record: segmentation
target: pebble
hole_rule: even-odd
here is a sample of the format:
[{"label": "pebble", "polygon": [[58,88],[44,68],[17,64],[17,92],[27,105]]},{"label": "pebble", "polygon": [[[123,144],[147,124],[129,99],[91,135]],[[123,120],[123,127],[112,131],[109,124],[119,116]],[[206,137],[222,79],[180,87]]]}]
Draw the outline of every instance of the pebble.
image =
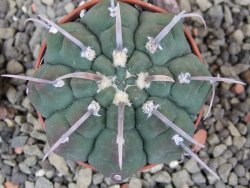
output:
[{"label": "pebble", "polygon": [[246,37],[250,37],[250,24],[246,24],[242,26],[242,30],[244,34]]},{"label": "pebble", "polygon": [[25,145],[28,138],[27,136],[16,136],[12,138],[11,141],[11,147],[19,147]]},{"label": "pebble", "polygon": [[234,136],[241,136],[238,130],[232,122],[228,121],[229,126],[228,124],[228,130],[229,130],[231,135]]},{"label": "pebble", "polygon": [[68,186],[68,188],[77,188],[77,185],[74,183],[69,183]]},{"label": "pebble", "polygon": [[216,157],[220,156],[227,148],[227,146],[223,144],[220,144],[216,146],[215,147],[213,151],[213,156]]},{"label": "pebble", "polygon": [[196,173],[200,171],[200,169],[196,161],[192,158],[190,159],[184,164],[184,168],[190,173],[192,174]]},{"label": "pebble", "polygon": [[248,0],[235,0],[235,3],[241,5],[246,6],[250,5],[250,1]]},{"label": "pebble", "polygon": [[0,28],[0,39],[8,39],[13,37],[15,33],[15,29],[13,28]]},{"label": "pebble", "polygon": [[229,185],[236,186],[238,183],[238,179],[237,175],[233,172],[231,172],[229,176],[229,177],[228,181]]},{"label": "pebble", "polygon": [[27,179],[27,175],[20,172],[16,172],[12,174],[11,181],[15,184],[23,184]]},{"label": "pebble", "polygon": [[49,188],[53,188],[53,186],[52,182],[50,182],[47,178],[43,177],[39,177],[36,181],[35,184],[35,188],[46,188],[44,187]]},{"label": "pebble", "polygon": [[225,22],[229,25],[233,23],[233,19],[232,14],[230,8],[226,5],[224,5],[224,16]]},{"label": "pebble", "polygon": [[239,164],[237,164],[235,168],[234,169],[234,170],[237,175],[237,176],[242,177],[246,175],[246,171],[243,165]]},{"label": "pebble", "polygon": [[24,163],[19,163],[19,165],[18,166],[21,171],[26,174],[31,174],[32,173],[29,167]]},{"label": "pebble", "polygon": [[52,6],[54,4],[54,0],[41,0],[41,2],[49,6]]},{"label": "pebble", "polygon": [[178,187],[182,187],[184,184],[193,185],[193,183],[190,176],[186,170],[183,170],[179,171],[175,173],[173,173],[172,177],[172,181],[175,186]]},{"label": "pebble", "polygon": [[81,168],[77,173],[76,175],[77,179],[76,182],[78,183],[76,183],[78,188],[86,188],[91,184],[92,176],[92,170],[87,168],[85,169]]},{"label": "pebble", "polygon": [[207,10],[211,7],[212,7],[212,4],[208,1],[210,0],[196,0],[196,2],[200,8],[203,12]]},{"label": "pebble", "polygon": [[16,89],[12,86],[9,85],[6,91],[6,96],[7,98],[11,104],[15,104],[17,100],[17,93]]},{"label": "pebble", "polygon": [[48,157],[50,162],[57,170],[57,171],[64,175],[67,175],[69,173],[69,169],[65,160],[61,157],[55,154],[52,154]]},{"label": "pebble", "polygon": [[192,175],[192,179],[194,183],[200,185],[201,184],[205,184],[206,182],[206,178],[201,174],[203,173],[196,173]]},{"label": "pebble", "polygon": [[31,137],[37,139],[35,140],[39,140],[45,142],[47,141],[47,137],[45,133],[42,133],[34,130],[34,132],[33,130],[30,134]]},{"label": "pebble", "polygon": [[93,175],[93,184],[96,185],[101,184],[104,178],[104,177],[101,173],[97,173]]},{"label": "pebble", "polygon": [[39,149],[37,145],[25,145],[23,149],[24,149],[24,153],[31,156],[35,156],[42,157],[43,155],[43,154],[40,149]]},{"label": "pebble", "polygon": [[25,188],[35,188],[35,184],[33,182],[29,181],[25,181]]},{"label": "pebble", "polygon": [[14,182],[6,181],[4,184],[5,188],[19,188],[19,186],[13,183]]},{"label": "pebble", "polygon": [[46,173],[44,169],[42,169],[38,170],[35,174],[35,176],[40,177],[44,176],[45,174]]},{"label": "pebble", "polygon": [[244,93],[245,89],[243,85],[241,84],[236,84],[232,87],[232,91],[236,94],[240,94]]},{"label": "pebble", "polygon": [[140,179],[138,178],[134,178],[134,177],[130,179],[128,186],[128,188],[141,188],[142,187],[142,183]]},{"label": "pebble", "polygon": [[233,164],[226,163],[222,164],[220,167],[219,165],[218,171],[219,175],[221,178],[223,182],[227,182],[228,178],[229,175],[231,171],[233,166],[231,165]]},{"label": "pebble", "polygon": [[73,11],[75,7],[73,3],[69,2],[70,3],[67,3],[64,7],[67,13],[69,13]]},{"label": "pebble", "polygon": [[207,138],[207,142],[211,145],[215,145],[219,143],[220,142],[219,138],[217,134],[213,134],[211,135]]},{"label": "pebble", "polygon": [[225,143],[227,146],[231,146],[232,144],[232,138],[233,137],[229,136],[225,139]]},{"label": "pebble", "polygon": [[168,172],[164,171],[160,171],[162,172],[158,172],[152,176],[152,178],[155,182],[160,183],[166,183],[166,184],[171,182],[171,177]]},{"label": "pebble", "polygon": [[237,136],[233,137],[233,145],[236,146],[237,149],[242,149],[243,146],[246,142],[246,138],[242,136]]},{"label": "pebble", "polygon": [[31,157],[27,157],[24,161],[24,165],[25,164],[30,167],[35,165],[37,162],[37,158],[34,156],[29,156]]},{"label": "pebble", "polygon": [[154,173],[158,172],[162,170],[164,166],[164,164],[159,164],[155,166],[150,169],[150,173]]},{"label": "pebble", "polygon": [[3,184],[4,180],[5,182],[5,177],[3,176],[1,172],[0,173],[0,185]]},{"label": "pebble", "polygon": [[189,0],[179,0],[180,9],[182,10],[186,10],[188,12],[192,11],[191,10],[191,5]]},{"label": "pebble", "polygon": [[24,70],[24,69],[23,65],[19,62],[15,60],[12,60],[7,63],[7,68],[6,66],[7,73],[12,74],[18,74],[23,72]]},{"label": "pebble", "polygon": [[169,164],[169,167],[172,169],[174,169],[178,167],[179,166],[179,162],[177,160],[173,160],[175,161],[171,161]]},{"label": "pebble", "polygon": [[234,31],[232,35],[236,42],[240,44],[242,43],[244,38],[244,34],[243,34],[242,30],[238,29]]}]

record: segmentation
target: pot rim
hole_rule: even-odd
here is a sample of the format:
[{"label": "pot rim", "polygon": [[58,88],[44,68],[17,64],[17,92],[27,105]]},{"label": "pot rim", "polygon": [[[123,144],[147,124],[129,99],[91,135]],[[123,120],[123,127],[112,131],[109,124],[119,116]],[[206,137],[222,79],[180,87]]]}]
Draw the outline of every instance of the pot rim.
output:
[{"label": "pot rim", "polygon": [[[79,18],[80,12],[81,10],[90,8],[101,1],[102,0],[92,0],[76,8],[71,12],[63,17],[59,22],[61,24],[71,21],[73,21]],[[119,0],[122,2],[134,5],[136,5],[140,6],[145,10],[152,11],[150,12],[166,13],[167,11],[159,7],[143,1],[139,0]],[[203,58],[199,50],[197,45],[194,40],[187,26],[184,26],[183,30],[186,38],[191,48],[193,53],[198,57],[201,62],[203,62]],[[39,51],[39,53],[34,66],[36,70],[37,69],[39,68],[42,62],[46,49],[46,40],[44,40],[41,47]],[[201,130],[203,131],[197,131],[194,135],[195,140],[199,141],[201,144],[205,144],[207,136],[207,131],[203,129]],[[201,120],[204,110],[204,105],[201,109],[195,122],[195,130],[197,129]],[[79,161],[77,161],[78,164],[84,167],[89,168],[93,170],[97,170],[94,167],[87,163]],[[143,167],[143,168],[139,169],[139,171],[143,171],[151,168],[157,165],[158,164],[148,164]],[[37,110],[38,117],[44,129],[45,127],[45,123],[44,119],[41,114]],[[194,146],[193,145],[193,150],[198,151],[201,149]]]}]

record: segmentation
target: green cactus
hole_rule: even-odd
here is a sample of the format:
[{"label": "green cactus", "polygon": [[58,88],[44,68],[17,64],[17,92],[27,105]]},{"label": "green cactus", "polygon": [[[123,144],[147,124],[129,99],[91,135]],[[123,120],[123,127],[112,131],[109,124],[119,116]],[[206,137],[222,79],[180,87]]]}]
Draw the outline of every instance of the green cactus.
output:
[{"label": "green cactus", "polygon": [[[192,143],[199,144],[192,139],[194,132],[194,119],[208,97],[214,81],[227,81],[222,79],[212,77],[206,68],[192,52],[183,32],[183,25],[180,19],[189,16],[183,12],[176,16],[169,13],[155,13],[144,11],[140,12],[135,7],[121,2],[115,6],[107,0],[104,0],[89,9],[79,21],[66,23],[59,26],[40,16],[46,26],[50,31],[47,38],[47,47],[43,63],[34,75],[37,80],[29,78],[28,89],[28,96],[36,109],[45,119],[48,142],[51,148],[47,155],[54,152],[69,160],[87,162],[106,176],[118,182],[130,176],[147,164],[167,163],[180,158],[184,151],[191,152],[186,148]],[[23,76],[15,77],[25,79]],[[34,21],[38,20],[28,19]]]}]

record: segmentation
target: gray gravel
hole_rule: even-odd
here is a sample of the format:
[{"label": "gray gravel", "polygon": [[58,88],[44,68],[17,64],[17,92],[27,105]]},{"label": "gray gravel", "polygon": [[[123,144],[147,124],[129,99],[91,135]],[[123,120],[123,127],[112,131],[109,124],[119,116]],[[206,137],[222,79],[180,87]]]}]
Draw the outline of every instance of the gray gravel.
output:
[{"label": "gray gravel", "polygon": [[[212,110],[209,118],[201,123],[208,132],[207,147],[198,153],[202,160],[212,168],[220,176],[221,180],[217,180],[203,169],[192,159],[185,157],[184,161],[179,163],[176,161],[170,165],[159,165],[143,173],[138,172],[125,182],[130,188],[151,187],[163,187],[167,188],[180,187],[185,188],[189,187],[230,188],[248,188],[250,180],[250,118],[246,118],[250,110],[250,15],[250,0],[235,0],[231,1],[219,0],[179,0],[181,10],[198,12],[205,18],[207,25],[206,31],[199,19],[185,19],[185,23],[189,25],[192,34],[202,53],[206,65],[214,76],[231,77],[242,80],[248,84],[241,90],[237,90],[229,84],[218,84]],[[65,160],[55,155],[51,155],[47,160],[41,162],[44,152],[48,149],[46,136],[35,111],[26,95],[26,82],[0,78],[0,164],[1,168],[0,175],[0,188],[7,186],[9,182],[16,184],[21,188],[67,188],[84,188],[88,187],[95,188],[99,187],[106,188],[119,188],[119,185],[111,185],[110,180],[99,173],[79,166],[75,162]],[[79,5],[80,1],[60,0],[0,0],[0,74],[8,73],[13,74],[32,75],[34,72],[33,65],[40,49],[42,40],[46,34],[44,30],[31,23],[24,26],[23,21],[38,14],[44,14],[56,22],[64,15]],[[164,7],[169,0],[155,0]],[[174,11],[178,10],[173,6]]]}]

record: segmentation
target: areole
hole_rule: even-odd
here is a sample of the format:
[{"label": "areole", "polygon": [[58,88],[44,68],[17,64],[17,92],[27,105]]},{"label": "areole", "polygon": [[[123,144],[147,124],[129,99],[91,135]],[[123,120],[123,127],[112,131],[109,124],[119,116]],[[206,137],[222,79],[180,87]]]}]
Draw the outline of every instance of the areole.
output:
[{"label": "areole", "polygon": [[[81,6],[80,6],[64,17],[59,23],[62,24],[67,22],[76,20],[79,16],[81,11],[85,10],[90,8],[99,2],[101,1],[99,0],[93,0],[89,2],[88,2]],[[165,10],[161,8],[145,2],[138,0],[121,0],[121,1],[129,4],[136,5],[142,7],[143,10],[145,10],[153,12],[157,12],[162,13],[166,12]],[[197,46],[192,37],[190,32],[187,27],[183,27],[186,38],[189,43],[192,50],[195,55],[202,61],[202,57]],[[194,135],[194,139],[200,143],[205,144],[206,139],[207,135],[206,131],[202,129],[199,129]],[[35,64],[35,68],[39,68],[42,62],[44,54],[46,50],[46,41],[43,41],[42,46],[40,50]],[[203,108],[202,108],[195,122],[195,128],[197,128],[199,124],[202,117],[203,112]],[[95,168],[87,163],[86,163],[79,161],[77,163],[85,167],[91,168],[91,169],[95,170]],[[141,171],[152,168],[152,167],[156,165],[156,164],[145,165],[142,169],[139,170]],[[39,119],[43,126],[44,127],[45,127],[45,123],[43,118],[40,113],[38,113]],[[197,151],[200,149],[198,146],[193,146],[193,150]]]}]

